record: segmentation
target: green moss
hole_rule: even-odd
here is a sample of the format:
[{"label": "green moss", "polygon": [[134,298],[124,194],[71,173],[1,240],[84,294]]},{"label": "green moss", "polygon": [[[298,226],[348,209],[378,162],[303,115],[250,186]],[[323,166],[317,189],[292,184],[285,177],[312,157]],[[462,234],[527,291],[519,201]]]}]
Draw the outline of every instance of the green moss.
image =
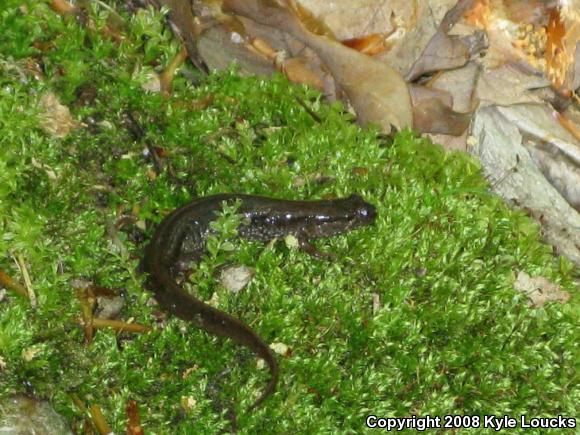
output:
[{"label": "green moss", "polygon": [[[116,433],[124,431],[126,400],[137,399],[145,428],[152,433],[211,433],[228,426],[224,410],[229,402],[240,412],[239,425],[245,433],[360,432],[368,413],[384,416],[474,414],[546,416],[561,414],[575,417],[580,397],[576,376],[577,302],[531,310],[512,286],[517,270],[548,277],[570,291],[575,271],[569,261],[553,258],[550,249],[539,242],[538,228],[522,212],[512,211],[490,193],[477,165],[466,155],[446,152],[409,132],[401,133],[388,145],[373,131],[359,129],[339,107],[323,105],[318,92],[290,85],[279,75],[270,81],[238,77],[233,71],[212,75],[196,87],[178,75],[171,100],[141,90],[148,73],[167,63],[178,49],[157,13],[145,9],[129,19],[125,40],[120,45],[55,14],[44,3],[9,0],[1,12],[0,73],[0,268],[20,279],[11,256],[17,253],[25,258],[40,305],[34,310],[27,301],[11,296],[0,302],[0,354],[6,365],[0,378],[0,394],[30,391],[53,400],[58,410],[72,421],[83,417],[69,396],[73,392],[87,402],[99,404]],[[218,294],[219,307],[249,322],[266,341],[288,344],[291,356],[279,356],[282,376],[277,393],[252,415],[241,412],[257,397],[269,376],[246,350],[175,320],[149,334],[135,335],[98,331],[91,346],[83,345],[82,331],[74,324],[81,311],[70,280],[84,279],[123,291],[127,298],[122,317],[155,326],[153,311],[136,270],[144,245],[136,227],[119,232],[128,252],[121,253],[106,236],[107,221],[127,213],[147,222],[146,238],[164,213],[194,197],[221,192],[245,192],[284,198],[317,198],[358,193],[377,206],[379,216],[374,226],[316,243],[321,250],[333,253],[332,261],[317,260],[279,244],[268,246],[231,239],[233,216],[219,222],[224,237],[212,239],[212,253],[193,275],[195,290],[205,297]],[[63,139],[51,138],[40,129],[38,101],[44,92],[54,91],[84,126]],[[133,113],[146,132],[146,141],[165,150],[167,170],[153,180],[149,175],[152,165],[127,129],[126,112]],[[255,268],[253,283],[239,295],[220,289],[214,276],[222,265],[234,262]],[[47,75],[36,81],[25,67],[32,57],[42,60]],[[295,101],[298,96],[322,117],[320,125]],[[187,412],[180,407],[181,397],[193,398],[197,404]],[[211,104],[201,111],[190,102],[211,96]],[[96,6],[92,12],[101,27],[107,11]],[[29,362],[21,356],[26,349],[38,352]],[[94,94],[88,103],[80,97],[86,89]],[[373,313],[372,300],[378,296],[381,309]]]}]

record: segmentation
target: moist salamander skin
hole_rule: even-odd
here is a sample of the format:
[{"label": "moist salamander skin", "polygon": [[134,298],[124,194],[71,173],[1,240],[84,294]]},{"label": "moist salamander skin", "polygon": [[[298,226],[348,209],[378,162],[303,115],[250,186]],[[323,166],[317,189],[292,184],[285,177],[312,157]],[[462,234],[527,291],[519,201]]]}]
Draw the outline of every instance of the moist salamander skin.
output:
[{"label": "moist salamander skin", "polygon": [[158,226],[145,252],[142,265],[147,274],[146,287],[153,292],[162,309],[211,333],[228,338],[248,347],[258,356],[266,361],[270,370],[271,378],[262,394],[249,409],[255,408],[275,390],[279,371],[277,361],[273,352],[257,333],[240,320],[203,302],[180,287],[175,280],[182,264],[200,260],[205,253],[205,241],[211,230],[209,224],[217,218],[224,202],[240,201],[239,214],[244,216],[243,222],[238,228],[238,237],[266,242],[274,238],[295,235],[301,244],[306,247],[309,239],[333,236],[373,222],[376,216],[375,207],[356,195],[340,199],[308,201],[297,201],[242,194],[219,194],[197,199],[173,211]]}]

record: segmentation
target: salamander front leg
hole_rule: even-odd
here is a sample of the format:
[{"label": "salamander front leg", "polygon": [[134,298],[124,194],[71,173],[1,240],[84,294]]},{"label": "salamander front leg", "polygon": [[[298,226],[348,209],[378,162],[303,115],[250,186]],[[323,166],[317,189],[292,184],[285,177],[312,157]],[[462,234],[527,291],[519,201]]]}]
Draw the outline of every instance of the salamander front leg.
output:
[{"label": "salamander front leg", "polygon": [[305,238],[298,238],[299,248],[303,251],[316,258],[329,260],[333,258],[330,254],[320,251]]}]

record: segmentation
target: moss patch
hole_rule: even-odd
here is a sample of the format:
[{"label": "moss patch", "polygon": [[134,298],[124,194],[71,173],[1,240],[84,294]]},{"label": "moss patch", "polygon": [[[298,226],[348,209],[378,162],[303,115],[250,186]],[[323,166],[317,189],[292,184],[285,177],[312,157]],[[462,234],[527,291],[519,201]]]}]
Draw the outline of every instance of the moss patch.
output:
[{"label": "moss patch", "polygon": [[[580,397],[577,380],[577,300],[532,311],[512,286],[517,270],[547,277],[570,291],[575,272],[568,260],[552,258],[551,250],[539,242],[538,227],[522,213],[510,210],[489,192],[476,164],[464,154],[449,154],[406,131],[387,143],[373,131],[359,129],[339,106],[323,105],[317,92],[288,84],[281,76],[270,81],[239,77],[232,71],[201,78],[198,87],[179,75],[170,100],[142,90],[151,73],[167,63],[178,50],[160,15],[146,9],[127,19],[126,38],[119,44],[99,33],[109,13],[93,3],[91,15],[98,28],[90,30],[54,14],[44,3],[7,0],[0,15],[0,127],[0,269],[21,280],[12,257],[24,257],[38,300],[38,308],[11,294],[0,302],[1,395],[26,392],[51,399],[59,412],[75,423],[85,418],[71,400],[72,392],[89,404],[99,404],[115,432],[124,432],[126,402],[137,400],[146,430],[151,433],[213,433],[228,426],[223,404],[230,402],[241,412],[259,395],[268,377],[248,351],[175,320],[149,334],[134,335],[98,330],[92,345],[84,346],[82,330],[75,324],[81,310],[70,280],[85,279],[123,292],[127,303],[120,317],[155,326],[154,312],[136,269],[147,237],[163,214],[197,196],[223,192],[242,192],[297,199],[360,194],[378,207],[376,225],[316,243],[321,250],[334,253],[332,261],[316,260],[282,245],[268,246],[235,240],[235,248],[207,258],[195,274],[194,287],[205,299],[217,292],[220,307],[252,325],[267,342],[285,343],[292,352],[280,357],[281,377],[278,392],[251,416],[240,412],[239,424],[243,433],[361,432],[366,414],[389,416],[464,414],[576,416]],[[41,130],[39,100],[44,93],[53,91],[84,125],[61,140],[50,136]],[[240,294],[229,294],[216,284],[215,270],[230,262],[252,266],[257,272],[250,286]],[[107,236],[106,225],[124,214],[148,223],[144,233],[132,224],[118,233],[127,251],[119,251]],[[151,177],[152,165],[144,154],[144,140],[164,150],[166,170],[157,178]],[[130,111],[146,131],[143,141],[134,141],[125,118]],[[303,99],[323,120],[319,125],[295,100]],[[35,351],[33,359],[23,359],[23,351]],[[381,307],[374,313],[372,300],[378,298]],[[184,398],[194,405],[184,410]],[[211,101],[201,110],[200,101]]]}]

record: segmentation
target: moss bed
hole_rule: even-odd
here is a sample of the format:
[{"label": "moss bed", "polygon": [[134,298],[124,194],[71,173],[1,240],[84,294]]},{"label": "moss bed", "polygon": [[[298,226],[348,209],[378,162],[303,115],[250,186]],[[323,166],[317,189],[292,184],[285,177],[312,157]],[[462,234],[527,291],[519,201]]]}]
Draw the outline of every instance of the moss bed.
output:
[{"label": "moss bed", "polygon": [[[364,433],[367,414],[385,417],[467,415],[549,417],[578,415],[578,295],[567,304],[550,304],[534,310],[513,286],[518,271],[544,276],[571,292],[579,272],[539,241],[539,227],[521,212],[511,210],[490,192],[477,164],[465,154],[449,153],[407,131],[388,139],[358,127],[340,105],[324,105],[318,92],[292,85],[279,75],[269,80],[239,77],[234,70],[203,77],[187,67],[176,77],[170,99],[143,89],[153,74],[171,61],[180,47],[164,24],[164,14],[145,9],[129,15],[120,4],[108,3],[126,19],[122,42],[102,35],[110,11],[92,1],[89,14],[93,28],[55,14],[44,2],[4,0],[0,16],[0,270],[24,282],[13,258],[24,259],[38,301],[35,309],[28,300],[7,292],[0,302],[0,397],[22,392],[46,399],[77,428],[87,416],[74,404],[73,396],[87,405],[98,404],[115,433],[125,432],[127,401],[136,400],[146,433],[215,433],[229,427],[225,402],[237,409],[241,433]],[[171,318],[160,328],[159,313],[136,270],[146,242],[163,215],[194,197],[221,192],[241,192],[293,199],[313,199],[358,193],[378,208],[376,224],[344,235],[315,242],[320,250],[332,253],[332,260],[317,260],[280,242],[271,246],[231,239],[234,249],[217,249],[195,270],[191,288],[204,299],[217,298],[219,308],[245,319],[267,342],[288,346],[280,356],[281,378],[276,394],[250,415],[243,412],[262,390],[269,374],[249,351]],[[119,291],[126,301],[120,317],[155,328],[141,335],[99,329],[88,346],[77,321],[81,308],[73,287],[77,279]],[[44,131],[41,98],[50,91],[67,107],[80,126],[61,139]],[[255,276],[245,291],[235,294],[220,287],[215,276],[221,266],[233,263],[254,267]],[[152,161],[144,153],[146,141],[162,152],[165,171],[154,177]],[[111,242],[106,226],[123,216],[133,219],[117,233],[126,251]],[[143,127],[144,137],[137,141],[128,127],[127,112]],[[296,101],[298,97],[322,118],[320,124]],[[480,427],[472,433],[493,433]]]}]

